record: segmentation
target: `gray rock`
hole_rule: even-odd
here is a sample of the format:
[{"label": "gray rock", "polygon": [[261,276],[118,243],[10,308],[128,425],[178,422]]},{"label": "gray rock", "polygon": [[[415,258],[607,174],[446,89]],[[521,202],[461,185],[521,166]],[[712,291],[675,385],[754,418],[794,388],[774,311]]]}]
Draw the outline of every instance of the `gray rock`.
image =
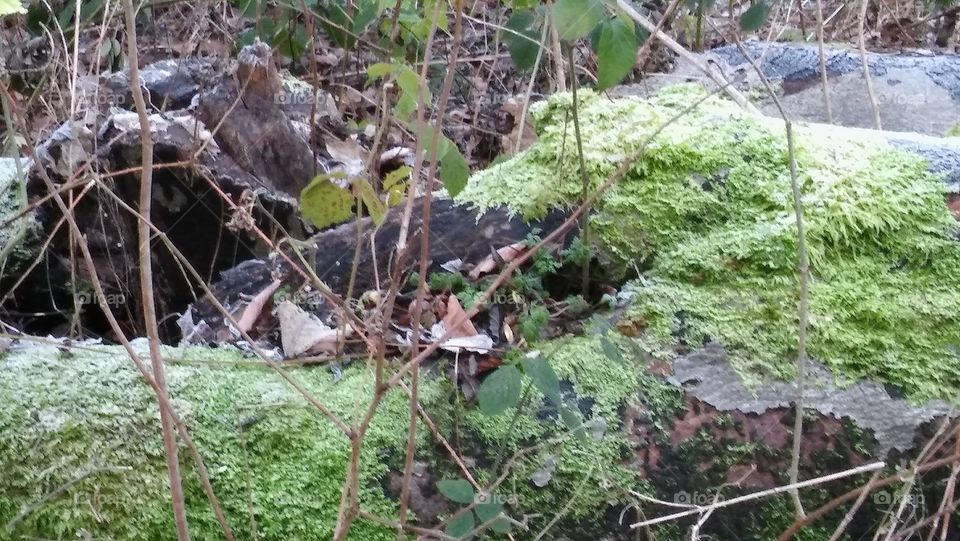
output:
[{"label": "gray rock", "polygon": [[[808,362],[803,401],[805,408],[838,418],[847,417],[853,420],[859,427],[872,430],[880,446],[881,456],[891,449],[906,450],[912,447],[916,430],[921,424],[943,415],[953,416],[957,412],[945,401],[933,401],[920,405],[914,405],[904,399],[891,396],[882,384],[870,381],[848,382],[837,381],[827,368],[818,362],[812,360]],[[719,344],[709,344],[702,349],[677,359],[674,365],[674,378],[688,393],[720,410],[760,414],[771,409],[790,407],[797,392],[795,381],[767,380],[749,388],[729,363],[727,352]]]}]

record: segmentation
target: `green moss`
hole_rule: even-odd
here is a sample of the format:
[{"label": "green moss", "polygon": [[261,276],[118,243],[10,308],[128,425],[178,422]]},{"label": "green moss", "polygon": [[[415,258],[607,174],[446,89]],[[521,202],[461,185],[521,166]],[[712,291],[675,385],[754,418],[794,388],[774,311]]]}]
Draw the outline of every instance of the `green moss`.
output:
[{"label": "green moss", "polygon": [[[55,347],[34,347],[8,356],[0,366],[0,481],[0,528],[33,504],[37,507],[3,536],[72,537],[86,531],[93,537],[132,540],[167,539],[173,531],[157,408],[154,397],[122,350],[113,346],[74,350],[74,355],[59,356]],[[348,441],[289,385],[265,367],[193,362],[168,366],[168,383],[176,407],[187,423],[208,468],[215,491],[239,540],[251,538],[250,499],[261,540],[320,539],[332,532],[348,454]],[[363,509],[388,517],[396,507],[379,486],[389,464],[381,455],[397,455],[405,440],[405,430],[397,430],[397,420],[407,417],[406,397],[389,394],[366,439],[362,473]],[[347,369],[338,383],[326,369],[298,369],[290,371],[327,406],[349,422],[358,402],[371,395],[371,379],[362,367]],[[180,451],[191,531],[195,539],[219,539],[222,535],[201,488],[187,450]],[[395,532],[360,519],[351,534],[356,539],[395,539]],[[166,349],[169,356],[210,356],[208,351]],[[237,352],[216,349],[218,360],[237,360]],[[436,386],[425,385],[421,392],[428,402],[436,393]],[[78,482],[43,503],[43,499],[77,478]]]},{"label": "green moss", "polygon": [[946,137],[960,137],[960,122],[949,129],[945,134]]},{"label": "green moss", "polygon": [[[153,395],[119,346],[81,346],[64,353],[52,346],[17,347],[0,360],[0,469],[0,529],[25,509],[31,510],[5,536],[71,537],[86,531],[93,537],[132,540],[167,539],[173,530],[157,409]],[[203,456],[215,490],[238,539],[251,539],[252,508],[259,540],[327,539],[334,525],[349,450],[347,439],[274,372],[229,349],[166,348],[168,387]],[[522,447],[543,444],[517,463],[499,493],[518,501],[506,511],[516,517],[531,515],[531,528],[541,528],[577,494],[561,524],[603,529],[602,517],[609,505],[625,501],[624,490],[645,490],[637,472],[626,467],[631,450],[617,429],[621,407],[635,398],[638,381],[647,381],[632,365],[605,357],[596,335],[545,342],[542,350],[564,382],[564,398],[587,421],[603,418],[608,430],[602,439],[570,437],[556,412],[534,389],[522,409],[494,417],[451,405],[454,390],[445,379],[421,378],[421,403],[446,437],[478,462],[473,474],[485,484],[500,476],[507,459]],[[365,440],[361,485],[363,509],[387,518],[396,517],[396,502],[383,489],[388,472],[401,470],[409,404],[404,394],[393,392],[386,397]],[[287,368],[293,376],[347,423],[364,411],[372,391],[372,376],[361,363],[345,368],[338,382],[326,368]],[[197,540],[222,537],[186,449],[180,451],[191,533]],[[459,477],[459,473],[421,423],[417,454],[437,479]],[[350,537],[360,540],[395,539],[395,531],[358,519]],[[556,470],[545,487],[535,487],[530,478],[549,456],[556,458]],[[76,479],[60,493],[53,492]]]},{"label": "green moss", "polygon": [[[650,99],[607,100],[585,91],[580,110],[587,167],[595,189],[614,171],[621,160],[649,141],[642,160],[598,202],[591,218],[601,255],[622,274],[640,268],[643,276],[627,287],[635,299],[626,316],[648,330],[642,343],[661,356],[715,339],[730,350],[736,368],[749,380],[766,375],[789,377],[793,372],[798,318],[797,247],[783,122],[741,113],[734,104],[714,97],[657,133],[658,128],[704,95],[698,87],[678,87]],[[848,380],[870,378],[901,387],[911,399],[951,398],[960,392],[960,367],[954,350],[960,342],[960,278],[955,271],[960,261],[957,226],[944,204],[944,187],[919,156],[891,148],[877,135],[797,127],[797,155],[811,263],[810,330],[808,353]],[[571,207],[581,194],[568,95],[559,95],[535,109],[540,139],[528,152],[476,176],[461,198],[482,208],[503,205],[524,216],[539,216],[552,207]]]},{"label": "green moss", "polygon": [[[531,515],[530,527],[535,532],[542,528],[574,498],[556,531],[604,532],[603,515],[609,506],[630,501],[625,491],[630,490],[647,492],[638,472],[626,466],[632,453],[623,434],[618,431],[621,411],[627,401],[635,398],[641,376],[634,365],[605,357],[598,336],[559,339],[541,345],[540,352],[551,364],[563,383],[564,402],[580,413],[584,424],[601,418],[607,428],[601,440],[589,435],[581,439],[570,434],[553,407],[531,386],[524,408],[519,415],[486,416],[475,409],[466,411],[463,424],[474,439],[464,445],[475,452],[483,450],[482,462],[494,465],[483,472],[488,482],[501,473],[500,467],[520,449],[540,445],[535,451],[525,455],[515,465],[499,493],[515,497],[520,504],[518,512]],[[530,481],[533,475],[550,458],[556,460],[556,469],[545,487],[538,487]]]}]

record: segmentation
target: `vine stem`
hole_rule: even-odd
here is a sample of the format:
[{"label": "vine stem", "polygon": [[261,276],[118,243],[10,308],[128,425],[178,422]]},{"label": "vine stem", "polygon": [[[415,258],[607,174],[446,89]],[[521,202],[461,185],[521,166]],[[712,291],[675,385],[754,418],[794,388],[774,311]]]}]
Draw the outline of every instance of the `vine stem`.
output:
[{"label": "vine stem", "polygon": [[[150,124],[140,83],[138,66],[139,62],[135,14],[132,0],[124,0],[124,7],[127,41],[130,87],[135,104],[140,126],[142,170],[140,176],[139,210],[146,220],[150,220],[152,200],[153,144],[150,129]],[[155,305],[153,284],[151,238],[149,225],[141,219],[137,224],[138,238],[138,260],[142,310],[145,328],[148,339],[152,370],[158,393],[169,399],[165,376],[165,368],[160,349],[159,333]],[[171,412],[161,406],[160,411],[161,425],[175,525],[178,541],[186,541],[190,539],[178,454],[178,450]]]}]

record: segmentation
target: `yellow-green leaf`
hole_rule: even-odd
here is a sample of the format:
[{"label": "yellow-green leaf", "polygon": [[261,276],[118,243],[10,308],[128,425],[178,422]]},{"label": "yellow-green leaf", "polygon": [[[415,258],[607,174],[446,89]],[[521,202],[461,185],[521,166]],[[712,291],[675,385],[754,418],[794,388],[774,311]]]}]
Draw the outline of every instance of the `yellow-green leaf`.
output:
[{"label": "yellow-green leaf", "polygon": [[300,203],[302,215],[312,222],[315,226],[322,229],[349,220],[353,213],[354,196],[350,191],[339,186],[331,181],[331,175],[319,175],[313,179],[309,185],[301,191]]},{"label": "yellow-green leaf", "polygon": [[353,180],[353,184],[369,215],[377,226],[384,221],[387,209],[367,179],[358,177]]},{"label": "yellow-green leaf", "polygon": [[26,10],[21,3],[20,0],[0,0],[0,17],[12,14],[17,14],[26,13]]}]

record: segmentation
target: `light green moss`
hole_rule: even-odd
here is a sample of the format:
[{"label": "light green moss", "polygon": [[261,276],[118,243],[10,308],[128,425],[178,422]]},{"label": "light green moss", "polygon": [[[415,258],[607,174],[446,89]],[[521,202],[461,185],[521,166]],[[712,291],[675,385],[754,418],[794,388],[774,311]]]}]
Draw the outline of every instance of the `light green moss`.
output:
[{"label": "light green moss", "polygon": [[[689,86],[670,88],[652,99],[609,100],[584,91],[580,110],[585,155],[592,188],[598,188],[624,158],[647,143],[643,159],[597,203],[592,221],[602,257],[622,272],[643,269],[642,278],[628,286],[636,300],[626,316],[649,330],[642,339],[651,351],[667,354],[679,345],[696,348],[706,340],[717,340],[731,350],[736,368],[748,379],[761,375],[791,376],[795,358],[797,319],[797,246],[783,122],[745,114],[729,102],[713,97],[658,132],[661,126],[704,96],[702,88]],[[911,398],[954,397],[960,390],[960,369],[955,350],[960,341],[960,252],[956,224],[944,204],[944,187],[919,156],[891,148],[880,136],[821,128],[797,127],[797,155],[812,270],[809,353],[848,379],[872,378],[902,387]],[[504,205],[523,216],[540,216],[552,207],[571,207],[581,195],[569,95],[558,95],[534,109],[540,140],[524,154],[475,176],[461,198],[482,208]]]},{"label": "light green moss", "polygon": [[[0,529],[26,508],[37,507],[2,536],[72,537],[83,531],[94,537],[130,540],[168,539],[173,531],[157,404],[128,357],[117,347],[76,348],[68,357],[52,347],[32,347],[0,361],[0,502]],[[206,463],[216,493],[238,538],[251,540],[248,498],[252,501],[260,540],[323,539],[332,531],[349,450],[347,440],[298,393],[268,368],[219,362],[197,363],[196,356],[215,356],[220,361],[239,360],[232,350],[167,350],[170,357],[194,356],[194,361],[169,365],[168,382],[176,409],[186,421]],[[396,428],[407,413],[406,397],[390,393],[366,438],[362,480],[364,509],[389,517],[396,507],[380,487],[380,479],[388,470],[388,459],[404,447],[405,431]],[[372,378],[360,367],[348,369],[337,383],[327,369],[298,369],[290,371],[328,407],[349,422],[356,407],[371,395]],[[180,452],[191,529],[195,539],[222,539],[186,448]],[[357,539],[395,539],[396,532],[359,520],[351,537]],[[437,386],[425,385],[421,392],[427,402],[436,396]],[[78,482],[46,502],[42,500],[71,480]],[[88,471],[109,469],[114,472],[84,476]]]},{"label": "light green moss", "polygon": [[[83,345],[64,353],[52,346],[16,347],[0,361],[0,495],[0,529],[25,510],[31,511],[1,535],[67,538],[87,531],[92,537],[131,540],[167,539],[173,530],[157,409],[154,397],[121,347]],[[168,362],[167,377],[175,407],[185,420],[205,460],[216,493],[238,539],[251,539],[250,505],[254,511],[259,540],[327,539],[333,527],[349,452],[347,440],[296,391],[273,372],[229,348],[163,348]],[[631,451],[617,430],[620,408],[635,397],[639,381],[653,380],[628,363],[604,357],[598,336],[550,341],[541,349],[565,383],[565,400],[585,411],[584,422],[601,417],[609,427],[603,439],[560,437],[567,429],[535,390],[522,409],[491,418],[472,407],[458,408],[452,387],[445,379],[421,378],[421,403],[449,441],[458,442],[464,454],[479,459],[473,474],[484,483],[492,482],[502,471],[507,458],[523,447],[551,441],[519,461],[499,493],[519,500],[505,511],[516,517],[541,513],[530,520],[532,528],[543,528],[577,488],[577,496],[564,521],[584,522],[598,527],[609,502],[623,501],[623,490],[643,490],[638,474],[625,466]],[[396,517],[396,502],[383,491],[387,472],[401,470],[408,412],[407,396],[393,391],[384,400],[365,441],[361,487],[363,509],[391,519]],[[372,375],[359,363],[344,369],[338,382],[325,367],[286,369],[348,424],[357,412],[364,412],[372,391]],[[191,531],[195,539],[219,539],[221,535],[186,449],[180,451]],[[458,471],[421,423],[417,456],[437,479],[460,477]],[[352,532],[352,539],[395,539],[395,532],[359,519]],[[556,456],[557,469],[546,487],[536,487],[529,480],[548,455]],[[48,497],[73,479],[77,482]]]}]

